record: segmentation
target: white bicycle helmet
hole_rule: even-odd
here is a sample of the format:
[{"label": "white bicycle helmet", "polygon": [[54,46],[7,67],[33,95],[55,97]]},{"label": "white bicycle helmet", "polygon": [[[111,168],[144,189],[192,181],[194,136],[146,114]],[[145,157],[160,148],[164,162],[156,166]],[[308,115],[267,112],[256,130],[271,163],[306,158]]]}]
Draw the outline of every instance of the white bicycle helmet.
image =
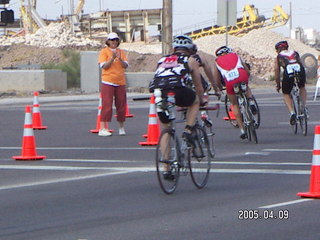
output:
[{"label": "white bicycle helmet", "polygon": [[232,49],[226,46],[221,46],[223,47],[218,48],[215,53],[217,55],[215,56],[219,56],[225,53],[228,53],[232,52]]},{"label": "white bicycle helmet", "polygon": [[173,45],[172,45],[174,49],[178,48],[182,48],[189,49],[193,48],[193,43],[192,39],[188,36],[184,35],[179,35],[175,36],[175,37],[173,41]]}]

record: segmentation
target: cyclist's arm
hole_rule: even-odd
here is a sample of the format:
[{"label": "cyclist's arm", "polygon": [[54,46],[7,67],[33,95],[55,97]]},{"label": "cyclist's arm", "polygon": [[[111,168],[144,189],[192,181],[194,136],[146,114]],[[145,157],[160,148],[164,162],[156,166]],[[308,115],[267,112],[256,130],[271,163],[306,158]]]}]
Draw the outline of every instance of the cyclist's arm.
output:
[{"label": "cyclist's arm", "polygon": [[280,66],[278,60],[278,58],[276,58],[275,61],[274,70],[276,85],[276,90],[279,91],[281,87],[280,86]]},{"label": "cyclist's arm", "polygon": [[241,62],[248,75],[249,77],[250,75],[250,69],[249,69],[247,64],[241,59]]},{"label": "cyclist's arm", "polygon": [[220,91],[223,89],[222,81],[222,77],[217,67],[215,62],[214,61],[212,68],[212,70],[213,76],[216,82],[217,86]]},{"label": "cyclist's arm", "polygon": [[218,85],[215,77],[214,76],[213,72],[208,63],[206,59],[204,59],[206,58],[202,59],[203,67],[205,73],[215,92],[219,92]]},{"label": "cyclist's arm", "polygon": [[191,71],[192,80],[196,90],[196,94],[197,94],[200,100],[200,103],[203,103],[203,96],[204,92],[201,81],[201,77],[200,73],[199,66],[198,62],[193,58],[189,58],[188,64]]}]

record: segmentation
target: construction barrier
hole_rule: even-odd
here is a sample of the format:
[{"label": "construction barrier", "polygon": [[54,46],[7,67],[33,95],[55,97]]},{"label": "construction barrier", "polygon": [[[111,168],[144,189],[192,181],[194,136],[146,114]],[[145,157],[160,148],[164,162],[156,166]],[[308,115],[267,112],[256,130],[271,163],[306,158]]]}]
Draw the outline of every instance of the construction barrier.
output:
[{"label": "construction barrier", "polygon": [[155,105],[155,98],[153,94],[150,99],[149,118],[148,123],[148,127],[147,134],[142,136],[147,138],[145,142],[139,142],[140,145],[144,146],[148,146],[157,145],[161,133],[160,129],[160,125],[158,120]]},{"label": "construction barrier", "polygon": [[28,104],[25,109],[24,131],[23,134],[22,147],[21,156],[13,156],[12,158],[16,160],[41,160],[47,157],[45,156],[41,156],[37,155],[36,148],[36,143],[33,130],[31,112],[31,108]]},{"label": "construction barrier", "polygon": [[309,192],[301,192],[297,193],[297,195],[303,197],[316,198],[320,198],[320,125],[319,125],[315,127],[315,132],[314,141],[313,152],[312,165],[311,170],[310,183]]},{"label": "construction barrier", "polygon": [[42,119],[40,110],[40,106],[38,96],[39,96],[39,92],[34,92],[33,104],[33,108],[32,121],[33,129],[38,130],[43,130],[47,129],[47,126],[43,126],[42,123]]}]

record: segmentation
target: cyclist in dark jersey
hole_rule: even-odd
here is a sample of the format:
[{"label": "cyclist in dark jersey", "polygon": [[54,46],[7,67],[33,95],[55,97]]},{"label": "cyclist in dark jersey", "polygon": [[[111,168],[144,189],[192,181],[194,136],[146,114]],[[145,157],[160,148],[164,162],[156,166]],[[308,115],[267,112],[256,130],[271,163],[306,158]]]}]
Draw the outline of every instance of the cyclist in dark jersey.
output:
[{"label": "cyclist in dark jersey", "polygon": [[[300,92],[301,98],[305,107],[306,103],[306,99],[307,95],[305,87],[306,77],[305,70],[301,62],[300,58],[299,53],[293,50],[288,50],[289,45],[287,41],[279,41],[275,46],[276,51],[277,55],[275,62],[275,66],[274,73],[275,71],[276,89],[278,92],[282,87],[282,90],[284,101],[290,113],[290,124],[294,125],[296,121],[296,115],[293,108],[292,100],[290,96],[290,93],[293,87],[294,81],[294,72],[298,72],[299,80],[298,85]],[[281,68],[283,69],[282,86],[280,84],[280,74]]]},{"label": "cyclist in dark jersey", "polygon": [[[199,69],[199,65],[194,58],[190,57],[190,50],[193,46],[192,38],[184,35],[179,35],[174,38],[173,45],[174,52],[172,54],[164,56],[158,61],[157,69],[153,79],[150,83],[149,87],[150,93],[160,89],[162,98],[167,98],[167,94],[172,91],[175,95],[175,105],[182,107],[187,107],[186,121],[183,136],[189,145],[193,143],[192,130],[198,114],[200,105],[203,106],[209,101],[204,95],[204,91],[201,82],[201,78]],[[167,128],[170,121],[169,117],[164,110],[157,113],[162,124],[162,128]],[[174,176],[171,172],[168,165],[166,170],[164,173],[164,178],[168,180],[173,180]],[[161,147],[166,146],[166,142],[160,142]],[[163,141],[169,141],[167,139]]]}]

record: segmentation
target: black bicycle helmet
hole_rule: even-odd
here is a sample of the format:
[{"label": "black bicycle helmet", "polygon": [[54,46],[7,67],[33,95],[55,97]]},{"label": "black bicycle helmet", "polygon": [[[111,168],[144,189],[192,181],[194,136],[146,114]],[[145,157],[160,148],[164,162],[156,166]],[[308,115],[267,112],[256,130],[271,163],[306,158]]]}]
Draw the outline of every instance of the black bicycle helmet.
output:
[{"label": "black bicycle helmet", "polygon": [[286,49],[288,49],[289,46],[287,41],[282,41],[278,42],[275,46],[276,51],[277,50],[281,48]]},{"label": "black bicycle helmet", "polygon": [[229,53],[232,52],[232,49],[226,46],[221,46],[223,47],[218,48],[215,53],[216,56],[219,56],[225,53]]},{"label": "black bicycle helmet", "polygon": [[172,45],[174,49],[180,48],[187,49],[192,49],[193,45],[193,41],[192,40],[189,36],[183,35],[179,35],[175,36],[175,37],[173,41],[173,44]]}]

